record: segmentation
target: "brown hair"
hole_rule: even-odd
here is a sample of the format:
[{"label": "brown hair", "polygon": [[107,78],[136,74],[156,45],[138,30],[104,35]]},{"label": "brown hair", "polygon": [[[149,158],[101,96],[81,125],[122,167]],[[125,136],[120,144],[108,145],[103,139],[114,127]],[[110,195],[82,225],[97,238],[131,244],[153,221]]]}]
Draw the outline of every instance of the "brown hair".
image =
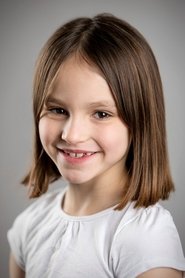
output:
[{"label": "brown hair", "polygon": [[128,175],[128,182],[124,187],[123,198],[120,204],[117,208],[120,209],[125,206],[128,201],[136,200],[136,207],[143,206],[148,206],[156,203],[160,199],[167,199],[170,193],[174,188],[170,174],[167,150],[165,120],[165,112],[162,85],[160,75],[156,61],[151,48],[141,34],[134,28],[126,22],[116,17],[109,14],[101,14],[91,18],[82,17],[72,20],[61,27],[52,35],[43,48],[37,62],[34,81],[33,96],[33,103],[35,130],[34,147],[34,156],[31,168],[28,174],[23,181],[25,185],[29,184],[32,191],[30,197],[37,197],[46,192],[50,183],[56,180],[61,176],[56,166],[43,149],[39,136],[38,125],[44,102],[50,88],[56,77],[62,63],[72,54],[77,54],[88,62],[96,66],[102,73],[110,88],[116,103],[118,111],[120,116],[129,128],[131,138],[131,142],[126,161],[126,168]]}]

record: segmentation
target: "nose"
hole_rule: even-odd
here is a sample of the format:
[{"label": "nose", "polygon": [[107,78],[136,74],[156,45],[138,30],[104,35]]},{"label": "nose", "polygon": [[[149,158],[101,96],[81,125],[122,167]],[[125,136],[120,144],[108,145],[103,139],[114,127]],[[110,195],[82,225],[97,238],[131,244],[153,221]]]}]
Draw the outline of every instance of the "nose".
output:
[{"label": "nose", "polygon": [[87,140],[89,135],[89,130],[84,120],[80,118],[69,118],[65,123],[62,130],[61,138],[67,143],[73,145],[83,142]]}]

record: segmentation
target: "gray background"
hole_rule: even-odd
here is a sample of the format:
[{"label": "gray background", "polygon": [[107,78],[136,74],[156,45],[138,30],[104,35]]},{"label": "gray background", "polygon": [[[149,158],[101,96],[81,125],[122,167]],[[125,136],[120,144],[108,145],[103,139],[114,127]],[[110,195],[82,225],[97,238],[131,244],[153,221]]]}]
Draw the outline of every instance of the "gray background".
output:
[{"label": "gray background", "polygon": [[0,2],[0,119],[0,130],[1,134],[0,153],[0,277],[8,278],[8,258],[9,248],[6,237],[7,230],[11,226],[14,219],[30,202],[27,198],[26,189],[20,185],[21,178],[29,166],[32,149],[32,123],[31,100],[32,80],[35,60],[41,47],[57,27],[73,17],[82,16],[91,16],[101,12],[110,12],[128,21],[141,31],[150,44],[157,58],[163,82],[166,105],[168,140],[171,168],[176,186],[176,193],[172,195],[169,201],[162,204],[171,211],[179,232],[184,250],[185,250],[185,225],[184,221],[185,207],[184,201],[185,191],[185,127],[184,123],[185,117],[184,71],[185,59],[185,0],[111,0],[97,0],[92,1],[84,0],[69,0],[65,1],[59,0],[5,0]]}]

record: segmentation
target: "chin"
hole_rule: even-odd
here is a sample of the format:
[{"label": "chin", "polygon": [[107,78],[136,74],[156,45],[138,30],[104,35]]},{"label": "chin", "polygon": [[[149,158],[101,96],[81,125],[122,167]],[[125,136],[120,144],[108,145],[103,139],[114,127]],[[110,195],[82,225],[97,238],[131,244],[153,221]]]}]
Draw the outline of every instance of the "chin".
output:
[{"label": "chin", "polygon": [[62,176],[64,180],[68,182],[70,184],[78,184],[78,185],[87,183],[91,180],[90,179],[82,177],[78,177],[77,175],[73,176],[69,175],[71,176],[66,175],[61,173]]}]

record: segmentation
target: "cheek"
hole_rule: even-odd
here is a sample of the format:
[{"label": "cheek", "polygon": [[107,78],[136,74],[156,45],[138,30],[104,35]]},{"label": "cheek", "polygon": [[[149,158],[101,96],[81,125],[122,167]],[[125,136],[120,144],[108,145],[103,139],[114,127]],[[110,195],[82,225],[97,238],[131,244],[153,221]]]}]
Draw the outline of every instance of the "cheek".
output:
[{"label": "cheek", "polygon": [[39,123],[39,134],[41,142],[44,148],[45,149],[46,149],[46,145],[47,145],[49,140],[48,135],[48,133],[46,127],[45,122],[42,118]]},{"label": "cheek", "polygon": [[42,118],[39,123],[39,134],[41,142],[44,148],[48,148],[49,145],[53,143],[52,142],[56,140],[57,135],[57,131],[56,126],[46,119]]},{"label": "cheek", "polygon": [[122,124],[120,125],[114,126],[110,133],[110,129],[104,130],[104,136],[101,137],[102,146],[106,151],[111,152],[113,153],[111,154],[118,154],[118,153],[123,155],[126,153],[129,143],[129,133],[127,127]]}]

